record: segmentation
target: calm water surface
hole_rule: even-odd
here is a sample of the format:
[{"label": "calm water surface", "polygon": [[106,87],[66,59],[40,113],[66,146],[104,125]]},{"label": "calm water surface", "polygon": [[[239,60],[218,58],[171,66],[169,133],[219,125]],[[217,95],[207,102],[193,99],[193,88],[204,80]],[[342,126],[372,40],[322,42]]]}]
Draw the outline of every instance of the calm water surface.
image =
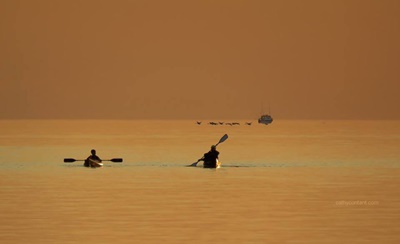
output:
[{"label": "calm water surface", "polygon": [[[194,121],[0,121],[0,243],[249,243],[400,243],[400,121],[276,121],[268,126],[259,125],[223,126],[196,125]],[[218,147],[224,168],[208,169],[185,167],[198,159],[227,132],[229,139]],[[63,158],[70,157],[80,159],[87,157],[93,147],[103,159],[118,157],[124,158],[124,164],[107,162],[103,168],[95,169],[84,168],[80,163],[63,163]]]}]

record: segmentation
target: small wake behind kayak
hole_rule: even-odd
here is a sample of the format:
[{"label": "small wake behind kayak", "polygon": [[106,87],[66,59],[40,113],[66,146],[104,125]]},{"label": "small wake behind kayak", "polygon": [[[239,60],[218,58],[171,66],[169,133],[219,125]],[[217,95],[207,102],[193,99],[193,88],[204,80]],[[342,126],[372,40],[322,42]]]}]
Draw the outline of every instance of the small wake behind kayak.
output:
[{"label": "small wake behind kayak", "polygon": [[217,168],[220,168],[222,164],[217,158]]},{"label": "small wake behind kayak", "polygon": [[103,163],[101,161],[92,159],[86,159],[84,163],[84,166],[87,167],[93,167],[91,168],[102,167],[103,165]]}]

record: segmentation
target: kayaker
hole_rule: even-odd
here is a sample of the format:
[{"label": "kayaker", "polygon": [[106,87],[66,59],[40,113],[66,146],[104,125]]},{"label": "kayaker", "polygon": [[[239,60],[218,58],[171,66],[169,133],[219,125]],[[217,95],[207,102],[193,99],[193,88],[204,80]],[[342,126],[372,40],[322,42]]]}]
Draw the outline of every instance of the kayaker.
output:
[{"label": "kayaker", "polygon": [[198,161],[204,161],[204,165],[203,163],[204,168],[216,168],[217,166],[217,161],[219,154],[220,153],[216,150],[216,146],[214,145],[212,145],[210,151],[204,154],[204,156]]},{"label": "kayaker", "polygon": [[96,150],[92,149],[91,151],[91,155],[85,160],[84,165],[85,167],[89,167],[91,166],[90,163],[89,159],[95,160],[100,162],[102,161],[96,154]]}]

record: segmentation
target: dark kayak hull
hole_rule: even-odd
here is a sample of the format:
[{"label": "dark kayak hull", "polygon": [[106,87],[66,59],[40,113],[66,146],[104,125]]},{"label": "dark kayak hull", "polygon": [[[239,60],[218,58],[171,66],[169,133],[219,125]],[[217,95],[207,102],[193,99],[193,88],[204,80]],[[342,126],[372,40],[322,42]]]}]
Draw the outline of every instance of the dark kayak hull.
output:
[{"label": "dark kayak hull", "polygon": [[203,165],[204,168],[219,168],[221,167],[221,163],[218,159],[214,162],[210,161],[205,161]]},{"label": "dark kayak hull", "polygon": [[103,165],[103,163],[99,162],[101,161],[91,159],[87,159],[86,161],[85,159],[84,166],[86,167],[90,167],[95,168],[104,166]]}]

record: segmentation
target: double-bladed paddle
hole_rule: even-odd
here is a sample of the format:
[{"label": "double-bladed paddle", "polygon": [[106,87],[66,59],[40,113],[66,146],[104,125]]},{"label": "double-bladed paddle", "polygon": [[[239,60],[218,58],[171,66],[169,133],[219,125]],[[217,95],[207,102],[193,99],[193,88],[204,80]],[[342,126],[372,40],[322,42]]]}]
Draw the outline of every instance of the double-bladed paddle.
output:
[{"label": "double-bladed paddle", "polygon": [[[228,135],[226,133],[225,135],[221,137],[221,138],[217,144],[214,146],[217,146],[221,143],[228,139]],[[195,162],[188,166],[197,166],[197,163],[201,161],[201,159],[199,159],[199,160]]]},{"label": "double-bladed paddle", "polygon": [[[80,159],[68,158],[64,158],[64,162],[67,163],[72,163],[78,161],[85,161],[84,159]],[[110,161],[116,163],[123,162],[123,159],[121,158],[112,158],[114,159],[110,159],[102,160],[103,161]]]}]

